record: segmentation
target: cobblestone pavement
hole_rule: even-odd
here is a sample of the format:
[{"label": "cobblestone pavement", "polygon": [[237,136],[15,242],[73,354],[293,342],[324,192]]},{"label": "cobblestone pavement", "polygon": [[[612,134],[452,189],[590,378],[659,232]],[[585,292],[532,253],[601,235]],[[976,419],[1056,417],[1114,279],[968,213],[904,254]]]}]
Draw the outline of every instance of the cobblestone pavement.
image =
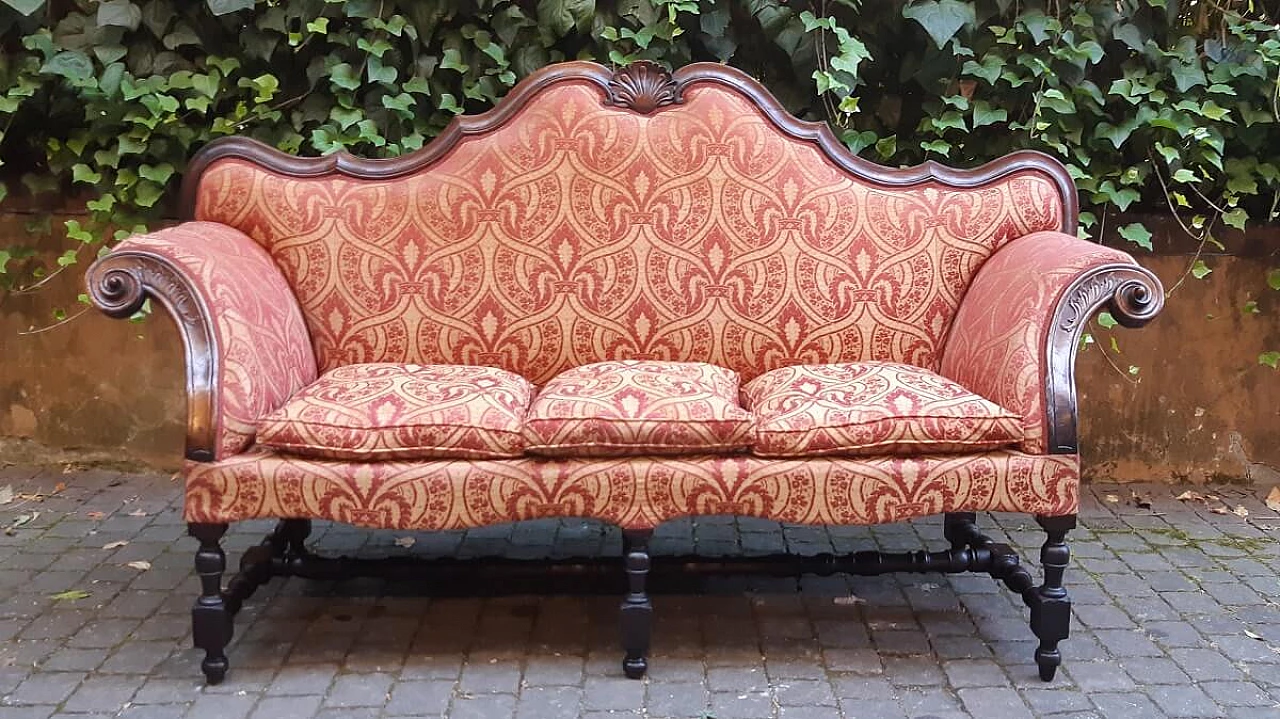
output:
[{"label": "cobblestone pavement", "polygon": [[[187,624],[197,584],[191,567],[195,548],[179,518],[180,485],[166,476],[121,474],[96,470],[63,473],[13,467],[0,470],[0,488],[10,484],[20,496],[0,508],[0,523],[13,529],[0,536],[0,719],[67,717],[189,718],[542,717],[822,718],[1221,717],[1280,718],[1280,530],[1280,520],[1247,488],[1218,488],[1221,497],[1250,511],[1248,519],[1175,500],[1182,488],[1136,487],[1154,500],[1149,509],[1130,501],[1131,488],[1093,487],[1085,499],[1082,529],[1072,533],[1073,565],[1067,575],[1077,618],[1058,679],[1047,686],[1036,678],[1025,606],[987,577],[923,575],[786,579],[742,578],[714,582],[701,595],[659,595],[651,676],[641,683],[620,677],[615,597],[563,596],[429,599],[394,584],[364,580],[335,583],[275,580],[251,599],[238,619],[229,678],[219,687],[203,687]],[[618,553],[617,531],[587,522],[541,522],[449,534],[372,533],[321,523],[311,539],[320,552],[529,557]],[[717,518],[666,525],[655,540],[654,553],[820,552],[878,548],[892,551],[941,546],[939,521],[833,531]],[[1042,535],[1027,516],[983,515],[982,528],[1033,559]],[[235,551],[257,542],[269,526],[256,521],[233,527],[226,546]],[[39,502],[24,495],[52,492],[60,482],[66,487]],[[410,549],[395,543],[407,535],[417,540]]]}]

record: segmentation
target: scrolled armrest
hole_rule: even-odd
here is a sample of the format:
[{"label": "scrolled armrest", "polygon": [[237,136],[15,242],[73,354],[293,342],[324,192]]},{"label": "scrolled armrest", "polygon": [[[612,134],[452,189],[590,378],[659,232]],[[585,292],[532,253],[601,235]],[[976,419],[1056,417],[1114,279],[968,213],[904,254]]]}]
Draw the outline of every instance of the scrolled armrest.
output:
[{"label": "scrolled armrest", "polygon": [[1039,232],[1019,238],[997,251],[979,270],[960,305],[943,352],[940,372],[979,394],[1023,416],[1024,430],[1023,450],[1034,453],[1073,453],[1077,451],[1077,399],[1074,374],[1075,357],[1085,328],[1094,315],[1105,308],[1125,327],[1140,327],[1155,317],[1164,305],[1164,292],[1159,280],[1125,253],[1057,232]]},{"label": "scrolled armrest", "polygon": [[98,308],[111,317],[127,317],[138,311],[149,296],[165,307],[175,322],[185,345],[188,403],[186,458],[208,462],[238,453],[253,441],[257,421],[317,376],[315,356],[298,303],[288,283],[268,253],[250,237],[229,226],[211,222],[187,222],[177,226],[127,239],[91,266],[86,275],[89,296]]}]

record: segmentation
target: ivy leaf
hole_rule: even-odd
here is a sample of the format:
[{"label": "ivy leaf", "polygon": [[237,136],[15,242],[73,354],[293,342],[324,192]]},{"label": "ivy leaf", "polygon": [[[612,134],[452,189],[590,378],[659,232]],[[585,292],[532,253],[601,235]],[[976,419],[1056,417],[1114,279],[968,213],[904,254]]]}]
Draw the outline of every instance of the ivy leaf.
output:
[{"label": "ivy leaf", "polygon": [[465,73],[471,68],[467,64],[463,62],[459,51],[455,48],[449,48],[445,50],[440,63],[440,68],[454,70],[460,73]]},{"label": "ivy leaf", "polygon": [[94,184],[100,182],[102,178],[101,174],[92,170],[89,166],[82,163],[77,163],[72,167],[73,177],[73,182],[81,183]]},{"label": "ivy leaf", "polygon": [[1199,182],[1199,178],[1191,170],[1184,168],[1180,168],[1172,176],[1173,181],[1186,184]]},{"label": "ivy leaf", "polygon": [[253,8],[255,4],[255,0],[206,0],[206,4],[213,15],[218,16]]},{"label": "ivy leaf", "polygon": [[67,50],[58,53],[40,68],[40,72],[58,75],[74,82],[83,82],[93,77],[94,72],[93,63],[85,53],[77,50]]},{"label": "ivy leaf", "polygon": [[7,274],[7,264],[12,259],[12,255],[8,250],[0,249],[0,274]]},{"label": "ivy leaf", "polygon": [[981,63],[970,60],[966,61],[962,68],[963,74],[981,78],[991,85],[995,85],[996,81],[1001,77],[1001,73],[1005,62],[998,56],[989,55],[984,57]]},{"label": "ivy leaf", "polygon": [[1236,208],[1223,214],[1222,217],[1223,222],[1230,226],[1240,230],[1244,230],[1246,222],[1248,218],[1248,213],[1242,208]]},{"label": "ivy leaf", "polygon": [[1206,78],[1202,69],[1198,63],[1194,64],[1174,63],[1171,66],[1170,71],[1180,92],[1184,92],[1197,85],[1202,85],[1206,84]]},{"label": "ivy leaf", "polygon": [[1113,32],[1113,37],[1126,45],[1134,51],[1142,51],[1145,46],[1145,39],[1141,30],[1135,25],[1131,23],[1124,23],[1116,26]]},{"label": "ivy leaf", "polygon": [[174,167],[168,163],[162,163],[158,165],[143,164],[139,167],[138,174],[142,177],[160,185],[165,185],[174,172]]},{"label": "ivy leaf", "polygon": [[395,66],[386,66],[375,56],[369,56],[367,63],[367,71],[369,82],[375,82],[394,83],[397,77],[397,72]]},{"label": "ivy leaf", "polygon": [[1098,324],[1105,329],[1111,329],[1117,326],[1118,322],[1114,318],[1109,312],[1104,311],[1098,314],[1097,319]]},{"label": "ivy leaf", "polygon": [[108,0],[99,4],[96,20],[99,26],[117,26],[133,30],[137,29],[142,20],[142,9],[129,0]]},{"label": "ivy leaf", "polygon": [[356,73],[353,67],[348,63],[340,63],[331,68],[329,77],[331,82],[341,88],[347,90],[354,90],[361,86],[361,79]]},{"label": "ivy leaf", "polygon": [[948,157],[953,145],[943,140],[935,140],[920,144],[921,148],[928,152],[936,153]]},{"label": "ivy leaf", "polygon": [[540,23],[555,32],[557,36],[567,35],[572,30],[586,31],[595,14],[596,4],[595,0],[538,0],[537,12]]},{"label": "ivy leaf", "polygon": [[1267,283],[1270,288],[1275,291],[1280,291],[1280,269],[1273,269],[1268,272],[1267,279]]},{"label": "ivy leaf", "polygon": [[1258,364],[1260,365],[1269,367],[1273,369],[1280,367],[1280,351],[1269,351],[1258,354]]},{"label": "ivy leaf", "polygon": [[915,20],[922,26],[940,49],[967,23],[976,23],[974,6],[970,3],[954,0],[927,0],[903,8],[902,17]]},{"label": "ivy leaf", "polygon": [[1193,264],[1189,273],[1198,280],[1206,277],[1213,272],[1205,263],[1202,259],[1197,259]]},{"label": "ivy leaf", "polygon": [[1132,223],[1118,229],[1118,232],[1122,238],[1139,246],[1149,251],[1153,250],[1153,246],[1151,241],[1152,233],[1141,223]]}]

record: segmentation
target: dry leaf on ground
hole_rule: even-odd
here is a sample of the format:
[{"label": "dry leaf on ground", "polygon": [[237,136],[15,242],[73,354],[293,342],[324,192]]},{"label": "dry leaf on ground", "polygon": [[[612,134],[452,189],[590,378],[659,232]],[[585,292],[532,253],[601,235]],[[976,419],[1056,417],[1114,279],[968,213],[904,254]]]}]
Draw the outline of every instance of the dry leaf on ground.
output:
[{"label": "dry leaf on ground", "polygon": [[405,537],[400,537],[395,539],[395,545],[404,548],[410,548],[415,544],[416,540],[415,537],[407,536]]},{"label": "dry leaf on ground", "polygon": [[1249,515],[1249,510],[1243,505],[1237,505],[1233,511],[1234,514],[1242,518],[1247,518]]},{"label": "dry leaf on ground", "polygon": [[1188,490],[1176,496],[1177,500],[1185,502],[1189,501],[1204,502],[1206,501],[1206,497],[1200,493]]},{"label": "dry leaf on ground", "polygon": [[88,592],[83,590],[68,590],[66,591],[50,595],[51,598],[55,600],[76,600],[86,598],[92,595]]},{"label": "dry leaf on ground", "polygon": [[104,550],[112,550],[120,548],[125,546],[129,544],[129,542],[125,540],[119,540],[121,541],[116,541],[105,544],[102,548]]},{"label": "dry leaf on ground", "polygon": [[832,602],[837,605],[852,605],[865,604],[867,600],[852,594],[847,596],[835,597]]},{"label": "dry leaf on ground", "polygon": [[1271,489],[1264,501],[1267,507],[1273,511],[1280,513],[1280,486],[1276,486]]},{"label": "dry leaf on ground", "polygon": [[144,517],[149,515],[146,511],[139,509],[140,510],[135,510],[128,513],[128,516],[135,517]]},{"label": "dry leaf on ground", "polygon": [[106,515],[100,511],[89,511],[85,513],[87,517],[94,520],[102,519]]},{"label": "dry leaf on ground", "polygon": [[55,494],[59,493],[65,490],[67,486],[65,482],[59,482],[55,484],[53,491],[54,495]]},{"label": "dry leaf on ground", "polygon": [[1104,498],[1109,503],[1120,503],[1120,496],[1113,494],[1106,494]]},{"label": "dry leaf on ground", "polygon": [[125,566],[141,571],[145,571],[151,569],[151,563],[147,561],[138,560],[140,561],[135,561],[126,563]]},{"label": "dry leaf on ground", "polygon": [[1261,641],[1265,638],[1261,635],[1248,629],[1244,629],[1244,634],[1248,637],[1255,640]]},{"label": "dry leaf on ground", "polygon": [[1232,513],[1226,506],[1218,505],[1209,507],[1209,510],[1211,513],[1225,515]]},{"label": "dry leaf on ground", "polygon": [[10,504],[14,499],[14,491],[11,485],[0,487],[0,505]]}]

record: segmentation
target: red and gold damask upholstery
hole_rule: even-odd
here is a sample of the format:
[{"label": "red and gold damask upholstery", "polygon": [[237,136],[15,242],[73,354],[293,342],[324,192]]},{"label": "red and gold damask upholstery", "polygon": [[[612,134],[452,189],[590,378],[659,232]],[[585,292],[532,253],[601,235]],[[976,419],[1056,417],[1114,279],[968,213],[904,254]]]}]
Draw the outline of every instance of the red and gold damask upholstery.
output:
[{"label": "red and gold damask upholstery", "polygon": [[315,380],[317,369],[308,331],[289,283],[264,249],[239,230],[213,222],[192,222],[123,240],[113,251],[117,254],[136,253],[162,259],[182,276],[207,306],[207,316],[212,319],[215,394],[213,398],[214,458],[228,457],[246,448],[253,441],[258,419],[279,406],[298,389]]},{"label": "red and gold damask upholstery", "polygon": [[750,446],[752,415],[738,405],[739,379],[734,371],[702,363],[691,363],[624,360],[595,363],[567,370],[544,385],[530,407],[525,426],[529,452],[543,456],[578,457],[696,454],[710,454],[740,451]]},{"label": "red and gold damask upholstery", "polygon": [[322,371],[359,362],[498,365],[541,385],[568,368],[623,358],[707,362],[734,370],[747,380],[771,369],[799,363],[890,361],[936,369],[958,305],[979,267],[999,248],[1022,235],[1063,226],[1064,203],[1051,176],[1028,168],[970,189],[928,180],[908,187],[884,187],[849,174],[811,142],[783,133],[743,91],[703,79],[684,86],[681,101],[645,115],[606,105],[601,88],[576,78],[544,86],[498,129],[462,137],[451,151],[414,173],[385,180],[361,180],[342,176],[286,177],[243,159],[225,158],[206,166],[197,189],[196,217],[230,225],[257,239],[277,261],[300,301]]},{"label": "red and gold damask upholstery", "polygon": [[1059,515],[1074,512],[1078,504],[1078,458],[1074,455],[1031,455],[1011,450],[961,455],[925,455],[910,457],[775,459],[746,455],[549,459],[346,462],[292,457],[259,448],[217,463],[187,463],[185,516],[188,522],[222,522],[271,517],[313,517],[370,527],[433,530],[469,528],[519,520],[559,517],[594,518],[628,528],[653,528],[665,520],[682,516],[735,514],[799,523],[841,525],[882,523],[951,511],[1011,511]]},{"label": "red and gold damask upholstery", "polygon": [[326,373],[261,421],[257,443],[287,453],[310,457],[372,461],[392,459],[463,458],[487,459],[520,457],[524,450],[523,422],[535,388],[520,376],[496,368],[476,366],[428,366],[381,363],[344,366]]},{"label": "red and gold damask upholstery", "polygon": [[940,373],[1023,417],[1022,450],[1033,453],[1047,452],[1045,401],[1048,339],[1058,302],[1071,283],[1090,268],[1112,263],[1135,264],[1131,255],[1058,232],[1040,232],[1016,240],[994,254],[980,269],[961,305],[944,350]]},{"label": "red and gold damask upholstery", "polygon": [[751,381],[743,389],[744,406],[755,416],[755,434],[752,452],[758,456],[781,457],[896,455],[978,452],[1018,443],[1022,436],[1021,417],[930,371],[895,363],[857,363],[795,366],[773,370]]}]

